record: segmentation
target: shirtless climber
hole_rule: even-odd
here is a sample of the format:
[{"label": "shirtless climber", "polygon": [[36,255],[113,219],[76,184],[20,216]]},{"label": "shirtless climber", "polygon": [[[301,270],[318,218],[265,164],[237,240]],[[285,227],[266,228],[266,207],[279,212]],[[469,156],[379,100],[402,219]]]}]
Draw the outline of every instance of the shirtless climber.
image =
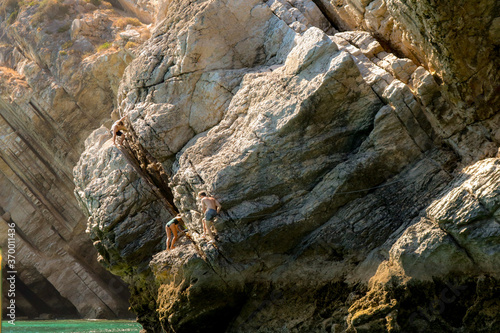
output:
[{"label": "shirtless climber", "polygon": [[[166,248],[168,250],[173,249],[175,248],[174,244],[178,239],[178,233],[181,232],[179,225],[182,221],[182,216],[183,215],[179,214],[176,216],[166,224],[165,229],[167,235]],[[173,239],[171,236],[173,233]]]},{"label": "shirtless climber", "polygon": [[219,214],[221,207],[220,203],[216,199],[212,197],[208,197],[205,192],[200,192],[198,196],[201,200],[204,217],[202,223],[203,221],[204,236],[209,236],[211,242],[214,242],[215,240],[211,230],[213,223],[214,218]]},{"label": "shirtless climber", "polygon": [[112,125],[111,130],[113,137],[113,143],[116,147],[116,137],[118,136],[120,137],[118,145],[122,145],[123,141],[125,137],[123,132],[121,131],[127,131],[127,127],[125,126],[124,119],[128,116],[123,116],[122,118],[118,120]]}]

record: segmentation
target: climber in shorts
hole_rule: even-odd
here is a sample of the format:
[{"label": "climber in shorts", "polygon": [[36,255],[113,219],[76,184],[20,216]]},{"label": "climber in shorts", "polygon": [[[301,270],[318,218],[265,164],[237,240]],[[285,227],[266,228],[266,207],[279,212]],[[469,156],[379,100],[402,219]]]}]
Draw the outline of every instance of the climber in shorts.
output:
[{"label": "climber in shorts", "polygon": [[119,136],[120,138],[118,144],[121,146],[125,137],[123,131],[127,131],[127,127],[125,125],[124,121],[127,116],[123,116],[122,118],[118,120],[113,124],[111,128],[111,132],[113,136],[113,143],[116,147],[116,137]]},{"label": "climber in shorts", "polygon": [[215,240],[211,230],[211,226],[213,225],[213,221],[220,211],[221,207],[220,203],[216,199],[212,197],[207,196],[206,192],[200,192],[198,196],[201,200],[202,205],[202,209],[204,216],[203,221],[204,236],[209,236],[211,242],[214,242]]},{"label": "climber in shorts", "polygon": [[[176,216],[166,224],[165,229],[167,235],[166,248],[168,250],[175,248],[174,244],[178,239],[178,233],[182,231],[180,228],[179,224],[180,224],[182,220],[182,216],[183,215],[179,214]],[[172,235],[173,233],[173,238],[171,237]]]}]

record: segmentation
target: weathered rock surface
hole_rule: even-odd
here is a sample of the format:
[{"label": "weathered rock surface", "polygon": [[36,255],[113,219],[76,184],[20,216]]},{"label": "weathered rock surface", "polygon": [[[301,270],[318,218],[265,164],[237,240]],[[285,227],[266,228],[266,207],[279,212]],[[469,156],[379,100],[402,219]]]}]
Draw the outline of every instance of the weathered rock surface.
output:
[{"label": "weathered rock surface", "polygon": [[[105,270],[95,261],[97,253],[85,233],[86,218],[73,195],[72,169],[84,149],[83,142],[90,132],[102,123],[110,121],[110,112],[114,106],[119,81],[126,66],[132,60],[134,48],[120,47],[119,32],[124,31],[118,23],[126,19],[108,3],[102,2],[98,8],[83,1],[52,1],[24,3],[9,1],[0,5],[0,142],[0,215],[7,214],[0,224],[2,235],[6,235],[7,226],[5,222],[12,221],[16,222],[16,256],[18,276],[17,316],[35,316],[103,318],[131,317],[127,300],[129,294],[125,283]],[[144,25],[130,27],[139,32],[147,32]],[[6,237],[2,237],[0,246],[6,248]],[[89,23],[72,29],[79,21]]]},{"label": "weathered rock surface", "polygon": [[498,89],[500,82],[498,72],[500,57],[498,46],[500,39],[498,2],[486,0],[475,2],[436,1],[364,0],[315,0],[339,30],[364,30],[372,33],[393,49],[425,67],[439,82],[443,82],[445,89],[440,89],[440,95],[454,106],[444,108],[437,106],[443,102],[437,95],[433,100],[436,115],[442,124],[441,129],[447,132],[445,136],[461,130],[463,123],[469,124],[481,120],[487,119],[498,111],[500,104]]},{"label": "weathered rock surface", "polygon": [[[99,267],[85,230],[90,236],[101,264],[131,285],[131,308],[148,332],[498,332],[498,281],[497,150],[499,143],[498,4],[491,0],[469,3],[381,0],[369,1],[249,0],[152,1],[132,0],[95,1],[67,0],[21,4],[11,0],[0,6],[0,140],[0,209],[2,234],[7,221],[17,222],[20,283],[28,290],[19,301],[21,313],[95,317],[123,316],[126,306],[124,284]],[[214,194],[225,208],[215,224],[218,240],[214,247],[201,238],[201,211],[195,195],[202,190]],[[182,237],[176,250],[165,252],[164,224],[179,209],[192,238]],[[124,149],[112,146],[108,130],[112,112],[128,115],[131,129]],[[149,28],[126,14],[155,25],[150,37]]]},{"label": "weathered rock surface", "polygon": [[[486,55],[483,97],[457,84],[466,69],[449,65],[454,61],[434,52],[439,46],[458,48],[465,46],[446,35],[442,27],[408,22],[406,7],[396,13],[396,5],[383,2],[347,3],[342,12],[329,12],[327,2],[313,1],[170,1],[150,38],[126,70],[118,94],[119,109],[127,115],[134,133],[134,153],[148,156],[144,169],[167,174],[175,207],[185,215],[184,221],[194,239],[171,251],[154,254],[164,246],[165,236],[162,226],[171,216],[135,168],[129,167],[125,154],[111,146],[103,128],[88,137],[85,151],[74,171],[77,195],[90,214],[88,228],[105,265],[132,284],[131,304],[144,328],[153,332],[373,332],[378,331],[493,332],[497,329],[498,245],[496,178],[498,161],[494,158],[499,142],[497,112],[484,111],[497,102],[491,91],[498,85],[498,57],[491,47]],[[201,212],[196,196],[201,190],[214,194],[225,208],[215,224],[218,240],[216,247],[199,238]],[[351,23],[339,21],[368,6],[395,31],[400,27],[405,37],[377,34],[382,44],[365,31],[335,31],[361,27],[373,18],[350,16]],[[429,28],[436,41],[403,47],[411,34]],[[407,9],[426,18],[425,3]],[[392,54],[386,43],[397,49],[408,59]],[[493,2],[484,2],[484,8],[494,8]],[[487,20],[479,25],[494,26]],[[446,18],[436,16],[436,24]]]},{"label": "weathered rock surface", "polygon": [[157,13],[164,7],[161,6],[168,6],[168,1],[148,0],[115,0],[122,8],[131,13],[135,16],[140,18],[142,22],[151,23],[155,21]]}]

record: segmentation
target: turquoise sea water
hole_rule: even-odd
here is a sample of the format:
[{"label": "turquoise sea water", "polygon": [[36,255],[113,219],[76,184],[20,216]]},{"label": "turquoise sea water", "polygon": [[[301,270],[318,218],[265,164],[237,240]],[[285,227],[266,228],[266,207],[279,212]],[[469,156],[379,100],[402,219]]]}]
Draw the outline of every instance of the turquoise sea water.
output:
[{"label": "turquoise sea water", "polygon": [[15,321],[15,326],[10,324],[6,321],[2,321],[2,328],[1,333],[13,333],[17,332],[30,333],[90,333],[113,332],[128,332],[139,333],[142,327],[137,323],[133,321],[119,320],[114,321],[110,320],[40,320],[38,321]]}]

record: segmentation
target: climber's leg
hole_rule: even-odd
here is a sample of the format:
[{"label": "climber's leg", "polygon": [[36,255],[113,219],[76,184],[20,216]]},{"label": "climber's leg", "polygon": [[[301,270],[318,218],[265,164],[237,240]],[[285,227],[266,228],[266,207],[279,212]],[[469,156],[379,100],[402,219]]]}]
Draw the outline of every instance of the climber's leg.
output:
[{"label": "climber's leg", "polygon": [[175,248],[175,246],[174,245],[178,238],[178,227],[175,223],[170,226],[171,230],[174,235],[171,245],[171,249]]},{"label": "climber's leg", "polygon": [[215,239],[212,232],[211,227],[213,224],[213,220],[210,220],[205,222],[205,226],[209,237],[210,239],[210,241],[215,242]]},{"label": "climber's leg", "polygon": [[167,236],[166,247],[167,250],[170,250],[170,246],[171,236],[172,233],[169,226],[166,226],[165,228]]},{"label": "climber's leg", "polygon": [[204,239],[207,235],[207,227],[205,218],[202,219],[203,233],[203,237]]}]

